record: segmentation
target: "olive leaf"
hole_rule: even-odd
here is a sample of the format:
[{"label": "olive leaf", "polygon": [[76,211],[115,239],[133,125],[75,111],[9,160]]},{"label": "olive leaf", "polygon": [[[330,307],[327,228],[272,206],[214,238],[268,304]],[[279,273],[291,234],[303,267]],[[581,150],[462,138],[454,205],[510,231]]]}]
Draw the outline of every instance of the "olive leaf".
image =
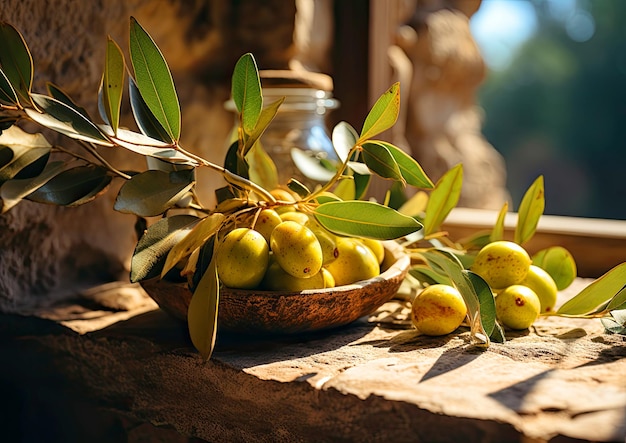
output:
[{"label": "olive leaf", "polygon": [[446,172],[437,182],[429,198],[426,209],[426,214],[423,221],[424,225],[424,234],[428,235],[436,231],[445,220],[452,209],[457,205],[461,192],[463,177],[463,171],[462,164],[458,164]]},{"label": "olive leaf", "polygon": [[121,50],[117,44],[108,36],[105,57],[105,65],[102,83],[102,94],[105,113],[109,124],[112,128],[114,133],[116,133],[119,125],[120,111],[124,81],[125,67],[124,58]]},{"label": "olive leaf", "polygon": [[382,94],[371,109],[366,118],[359,138],[356,144],[361,144],[365,141],[392,127],[398,118],[400,105],[400,86],[397,81],[384,93]]},{"label": "olive leaf", "polygon": [[11,105],[9,106],[17,105],[19,102],[17,95],[13,87],[3,71],[0,68],[0,104]]},{"label": "olive leaf", "polygon": [[185,237],[172,247],[168,254],[161,273],[161,278],[178,263],[184,258],[190,255],[196,249],[200,248],[211,236],[215,234],[226,217],[220,213],[215,213],[202,219],[189,230]]},{"label": "olive leaf", "polygon": [[0,184],[15,178],[22,179],[34,177],[42,171],[49,157],[51,146],[42,134],[29,134],[16,126],[12,126],[1,133],[0,138]]},{"label": "olive leaf", "polygon": [[525,193],[518,210],[518,218],[514,236],[514,241],[521,245],[528,241],[535,233],[539,220],[543,213],[545,205],[544,190],[544,183],[543,176],[539,176],[533,183]]},{"label": "olive leaf", "polygon": [[375,141],[386,147],[396,162],[403,178],[409,185],[425,189],[432,189],[434,185],[430,178],[426,174],[419,163],[412,157],[401,149],[388,142],[382,141]]},{"label": "olive leaf", "polygon": [[174,171],[169,173],[157,170],[149,170],[135,175],[122,186],[114,204],[114,209],[120,212],[133,214],[144,217],[156,216],[173,207],[194,185],[193,176],[193,170]]},{"label": "olive leaf", "polygon": [[[607,306],[611,305],[611,300],[618,295],[621,297],[620,293],[626,285],[626,262],[612,268],[581,291],[565,303],[557,310],[556,314],[563,316],[592,316],[606,310]],[[620,297],[617,301],[621,301]]]},{"label": "olive leaf", "polygon": [[159,275],[169,252],[187,233],[186,229],[198,221],[198,217],[184,214],[163,218],[147,228],[137,243],[131,261],[131,266],[130,281],[136,282],[155,277]]},{"label": "olive leaf", "polygon": [[609,317],[602,318],[601,321],[606,330],[610,333],[626,335],[626,309],[622,309],[611,312]]},{"label": "olive leaf", "polygon": [[577,266],[574,258],[568,250],[561,246],[552,246],[535,253],[532,258],[532,263],[537,266],[545,270],[552,277],[556,284],[558,290],[562,290],[568,287],[575,279],[577,275]]},{"label": "olive leaf", "polygon": [[505,202],[502,207],[499,213],[490,235],[489,240],[491,242],[499,241],[504,239],[505,218],[508,211],[508,204],[509,203]]},{"label": "olive leaf", "polygon": [[[148,137],[161,141],[167,144],[174,144],[174,139],[153,114],[141,95],[136,82],[130,75],[128,83],[131,109],[134,118],[141,133]],[[106,116],[103,104],[101,113]],[[101,102],[105,101],[102,98]]]},{"label": "olive leaf", "polygon": [[187,320],[190,337],[194,346],[199,352],[205,361],[210,359],[215,346],[217,331],[219,296],[219,283],[215,261],[213,259],[199,281],[191,299],[188,309]]},{"label": "olive leaf", "polygon": [[290,150],[290,153],[292,160],[298,169],[303,175],[312,180],[322,182],[327,182],[333,178],[336,173],[324,167],[322,163],[308,152],[295,147]]},{"label": "olive leaf", "polygon": [[137,85],[145,104],[172,140],[177,142],[180,136],[181,118],[180,106],[171,73],[163,55],[151,37],[141,26],[133,16],[130,20],[130,57]]},{"label": "olive leaf", "polygon": [[42,172],[36,176],[31,178],[10,180],[4,183],[0,187],[0,197],[2,200],[2,213],[4,213],[16,205],[27,196],[45,184],[50,180],[61,172],[66,169],[66,164],[62,161],[56,161],[46,164]]},{"label": "olive leaf", "polygon": [[450,279],[445,273],[437,272],[429,266],[425,265],[413,265],[409,270],[409,274],[415,278],[420,282],[428,284],[444,284],[452,286],[452,282]]},{"label": "olive leaf", "polygon": [[371,181],[371,174],[360,174],[354,171],[353,175],[354,189],[354,199],[362,199],[365,195],[368,189],[369,185]]},{"label": "olive leaf", "polygon": [[114,146],[97,126],[79,111],[68,105],[54,98],[39,94],[31,94],[31,98],[33,102],[42,112],[28,107],[25,111],[31,119],[44,126],[72,138],[89,142],[105,146]]},{"label": "olive leaf", "polygon": [[320,205],[313,211],[318,222],[326,229],[336,234],[386,240],[396,239],[412,233],[421,229],[422,225],[416,219],[404,215],[388,207],[370,201],[341,201],[337,202],[328,202]]},{"label": "olive leaf", "polygon": [[262,108],[262,100],[261,85],[255,59],[251,53],[247,53],[240,57],[235,66],[232,78],[231,94],[241,120],[241,126],[246,134],[251,134],[257,124]]},{"label": "olive leaf", "polygon": [[356,188],[353,176],[346,176],[338,181],[336,185],[333,190],[333,193],[342,200],[348,201],[349,200],[356,200]]},{"label": "olive leaf", "polygon": [[33,80],[33,62],[32,57],[21,33],[13,26],[4,22],[0,22],[0,40],[2,43],[0,46],[0,66],[6,79],[12,87],[13,92],[7,89],[5,84],[3,90],[9,99],[14,97],[15,92],[19,97],[19,101],[24,105],[30,104],[30,99],[29,97]]},{"label": "olive leaf", "polygon": [[292,178],[291,177],[287,183],[287,185],[288,189],[292,191],[298,195],[299,197],[304,198],[308,196],[311,192],[305,185],[296,179]]},{"label": "olive leaf", "polygon": [[368,168],[382,178],[386,178],[396,180],[405,183],[403,176],[397,163],[392,155],[384,144],[377,142],[365,142],[362,146],[362,153],[363,159]]},{"label": "olive leaf", "polygon": [[493,335],[493,333],[496,328],[496,312],[494,296],[490,287],[479,275],[467,270],[462,271],[467,277],[472,285],[475,293],[479,301],[480,307],[480,314],[481,322],[486,334],[491,338],[501,342],[501,334]]},{"label": "olive leaf", "polygon": [[111,181],[111,177],[106,169],[102,167],[94,165],[86,165],[68,169],[59,173],[45,183],[27,196],[26,199],[37,202],[51,204],[67,206],[77,206],[88,202],[94,199],[103,191],[107,188]]},{"label": "olive leaf", "polygon": [[350,151],[356,144],[358,139],[358,135],[355,129],[346,122],[341,121],[333,128],[332,135],[332,143],[335,151],[340,161],[345,162],[348,158]]},{"label": "olive leaf", "polygon": [[250,180],[266,189],[273,189],[278,187],[278,172],[275,164],[272,159],[263,148],[260,143],[256,143],[246,156],[246,160],[249,166]]},{"label": "olive leaf", "polygon": [[245,142],[243,148],[243,155],[245,156],[252,147],[253,147],[263,134],[275,117],[279,108],[285,100],[285,97],[283,97],[268,105],[262,109],[254,127],[251,133],[246,133],[245,138]]}]

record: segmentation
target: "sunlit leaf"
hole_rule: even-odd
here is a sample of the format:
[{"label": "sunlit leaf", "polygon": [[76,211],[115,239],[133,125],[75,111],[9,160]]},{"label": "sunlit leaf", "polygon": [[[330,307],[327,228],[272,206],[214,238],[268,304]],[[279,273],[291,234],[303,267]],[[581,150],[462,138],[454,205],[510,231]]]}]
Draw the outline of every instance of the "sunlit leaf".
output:
[{"label": "sunlit leaf", "polygon": [[20,179],[16,179],[6,182],[0,186],[0,197],[2,200],[2,213],[6,212],[16,205],[27,196],[42,186],[65,169],[67,165],[62,161],[49,162],[40,174],[32,178]]},{"label": "sunlit leaf", "polygon": [[371,170],[363,163],[359,161],[349,161],[347,164],[350,170],[361,175],[371,175]]},{"label": "sunlit leaf", "polygon": [[11,105],[15,105],[19,103],[18,99],[17,94],[14,89],[10,82],[2,70],[0,68],[0,104]]},{"label": "sunlit leaf", "polygon": [[395,160],[405,181],[410,185],[425,189],[432,189],[434,185],[430,178],[426,174],[419,163],[411,156],[399,148],[390,143],[383,141],[376,141],[386,147]]},{"label": "sunlit leaf", "polygon": [[521,245],[532,238],[536,230],[540,218],[543,213],[545,205],[544,190],[544,183],[543,176],[539,176],[533,183],[526,192],[523,198],[518,211],[518,218],[514,236],[514,241]]},{"label": "sunlit leaf", "polygon": [[376,203],[367,201],[342,201],[324,203],[316,208],[314,214],[319,223],[327,229],[335,234],[379,239],[386,240],[396,239],[412,233],[421,229],[422,225],[413,218],[403,215],[392,209]]},{"label": "sunlit leaf", "polygon": [[479,301],[481,322],[485,332],[490,338],[495,328],[496,318],[495,300],[490,287],[480,276],[468,270],[463,270],[464,273],[472,284],[475,293]]},{"label": "sunlit leaf", "polygon": [[122,52],[118,45],[109,36],[107,42],[105,60],[105,66],[103,76],[103,103],[108,122],[113,129],[116,134],[119,124],[120,112],[122,95],[124,83],[125,66],[124,59]]},{"label": "sunlit leaf", "polygon": [[403,204],[398,210],[400,213],[410,216],[419,216],[425,211],[427,204],[429,198],[427,193],[423,191],[418,191]]},{"label": "sunlit leaf", "polygon": [[285,98],[283,97],[264,107],[261,111],[255,126],[251,133],[246,134],[245,143],[243,149],[243,153],[245,156],[260,138],[271,123],[276,115]]},{"label": "sunlit leaf", "polygon": [[174,216],[163,218],[148,227],[137,243],[131,262],[131,268],[130,281],[135,282],[159,276],[163,265],[170,250],[185,236],[187,232],[185,228],[198,222],[198,217],[187,215],[174,215]]},{"label": "sunlit leaf", "polygon": [[149,170],[134,176],[123,185],[115,201],[114,209],[120,212],[133,214],[144,217],[156,216],[163,213],[174,206],[186,192],[190,190],[194,184],[192,171],[178,171],[169,173],[156,170]]},{"label": "sunlit leaf", "polygon": [[467,313],[471,330],[471,334],[474,339],[478,339],[489,344],[491,334],[486,331],[482,323],[481,306],[481,301],[475,291],[473,282],[470,278],[468,273],[456,256],[449,252],[441,249],[432,249],[420,253],[430,267],[437,272],[446,274],[464,299],[467,309]]},{"label": "sunlit leaf", "polygon": [[[51,150],[51,146],[42,134],[31,134],[27,133],[16,126],[12,126],[1,133],[0,138],[0,183],[15,178],[29,178],[40,173],[45,165]],[[28,174],[23,172],[28,170]]]},{"label": "sunlit leaf", "polygon": [[333,189],[333,193],[342,200],[356,200],[356,188],[354,180],[352,176],[349,177],[340,179],[337,184]]},{"label": "sunlit leaf", "polygon": [[384,144],[376,142],[367,142],[362,145],[363,152],[362,150],[363,159],[368,168],[381,177],[400,181],[404,182],[400,169],[394,158]]},{"label": "sunlit leaf", "polygon": [[167,256],[165,263],[161,272],[161,278],[178,263],[184,258],[188,256],[196,249],[201,247],[211,236],[215,234],[226,217],[220,213],[215,213],[200,220],[195,226],[191,227],[185,237],[172,247]]},{"label": "sunlit leaf", "polygon": [[238,61],[235,66],[232,76],[231,94],[237,110],[240,115],[242,126],[246,134],[251,134],[256,125],[262,110],[262,101],[261,85],[255,60],[252,54],[246,52]]},{"label": "sunlit leaf", "polygon": [[306,177],[312,180],[324,183],[332,179],[335,174],[336,173],[329,170],[322,165],[320,161],[310,154],[312,152],[293,147],[290,151],[291,157],[298,170]]},{"label": "sunlit leaf", "polygon": [[400,106],[400,87],[399,83],[395,83],[384,93],[378,99],[368,114],[365,120],[358,142],[360,144],[369,139],[392,127],[398,118]]},{"label": "sunlit leaf", "polygon": [[557,311],[557,315],[572,316],[582,316],[591,314],[604,307],[617,294],[623,289],[626,284],[626,262],[616,266],[603,275],[581,291],[561,306]]},{"label": "sunlit leaf", "polygon": [[498,217],[494,225],[490,235],[490,242],[500,241],[504,239],[505,219],[506,215],[508,211],[508,204],[509,203],[505,202],[502,207],[498,215]]},{"label": "sunlit leaf", "polygon": [[626,282],[624,282],[624,286],[610,301],[606,307],[606,311],[611,311],[615,310],[626,309]]},{"label": "sunlit leaf", "polygon": [[260,143],[256,143],[248,153],[246,157],[249,167],[249,174],[251,181],[266,189],[272,190],[278,186],[278,172],[275,164],[271,157],[269,156]]},{"label": "sunlit leaf", "polygon": [[210,359],[212,353],[215,345],[217,331],[219,296],[219,282],[216,269],[215,261],[213,259],[207,270],[203,275],[198,284],[194,292],[188,308],[187,320],[190,337],[194,346],[205,360]]},{"label": "sunlit leaf", "polygon": [[534,254],[532,258],[532,263],[537,266],[545,270],[553,279],[557,286],[558,290],[562,290],[568,287],[575,279],[577,275],[577,266],[574,258],[568,250],[560,246],[553,246],[539,251]]},{"label": "sunlit leaf", "polygon": [[[0,40],[2,43],[0,46],[0,67],[4,73],[6,78],[12,86],[12,88],[18,95],[21,103],[25,105],[30,103],[29,94],[30,93],[33,79],[33,61],[29,50],[21,34],[15,27],[10,24],[0,21]],[[10,90],[5,92],[10,95]]]},{"label": "sunlit leaf", "polygon": [[335,201],[341,201],[341,198],[340,198],[336,195],[330,192],[323,192],[315,198],[315,201],[319,204]]},{"label": "sunlit leaf", "polygon": [[358,138],[358,134],[354,128],[347,123],[342,121],[337,124],[333,129],[332,134],[332,141],[334,149],[340,161],[345,162],[349,155],[350,151],[356,144]]},{"label": "sunlit leaf", "polygon": [[198,161],[182,153],[166,143],[149,137],[140,133],[134,132],[126,129],[118,128],[117,136],[114,136],[111,128],[107,126],[100,126],[102,132],[109,136],[116,144],[124,148],[141,155],[152,157],[172,163],[177,163],[183,165],[198,166]]},{"label": "sunlit leaf", "polygon": [[26,197],[29,200],[41,203],[69,206],[77,206],[92,200],[104,190],[105,190],[111,181],[111,177],[105,168],[94,165],[88,165],[71,168],[56,175],[40,187]]},{"label": "sunlit leaf", "polygon": [[114,146],[95,124],[78,111],[58,100],[41,94],[31,94],[31,98],[36,106],[44,112],[42,113],[30,108],[25,110],[30,118],[40,124],[69,137],[105,146]]},{"label": "sunlit leaf", "polygon": [[450,212],[457,204],[460,197],[463,179],[463,171],[462,164],[458,164],[446,172],[437,182],[431,194],[427,204],[425,217],[423,222],[424,226],[425,235],[428,235],[436,231],[445,220]]},{"label": "sunlit leaf", "polygon": [[[129,75],[129,93],[131,108],[135,121],[141,133],[149,137],[163,142],[169,144],[173,143],[174,139],[162,125],[154,115],[142,97],[135,80]],[[105,101],[103,97],[102,102]]]},{"label": "sunlit leaf", "polygon": [[131,16],[130,25],[130,56],[138,88],[145,103],[172,140],[178,141],[180,135],[181,117],[180,106],[171,73],[165,59],[156,44],[146,31],[139,24],[135,18]]}]

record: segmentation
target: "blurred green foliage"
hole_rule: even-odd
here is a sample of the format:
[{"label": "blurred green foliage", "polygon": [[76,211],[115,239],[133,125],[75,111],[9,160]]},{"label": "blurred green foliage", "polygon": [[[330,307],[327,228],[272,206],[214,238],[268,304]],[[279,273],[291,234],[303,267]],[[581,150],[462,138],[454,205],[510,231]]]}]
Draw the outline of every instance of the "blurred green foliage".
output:
[{"label": "blurred green foliage", "polygon": [[509,187],[513,201],[519,201],[523,193],[538,175],[545,176],[546,214],[626,219],[626,0],[601,0],[576,3],[579,12],[592,14],[596,32],[587,41],[575,41],[567,31],[567,17],[551,14],[548,0],[529,0],[535,8],[539,24],[537,32],[522,46],[506,70],[491,72],[479,93],[479,101],[486,113],[484,135],[506,159]]}]

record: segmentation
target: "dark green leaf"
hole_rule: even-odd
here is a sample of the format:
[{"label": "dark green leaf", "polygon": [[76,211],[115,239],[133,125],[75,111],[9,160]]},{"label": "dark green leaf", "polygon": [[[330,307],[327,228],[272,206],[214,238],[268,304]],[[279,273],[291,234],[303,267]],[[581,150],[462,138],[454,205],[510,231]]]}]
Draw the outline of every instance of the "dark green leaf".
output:
[{"label": "dark green leaf", "polygon": [[468,278],[473,287],[475,293],[479,300],[481,321],[483,327],[486,334],[491,337],[495,327],[496,321],[496,312],[494,296],[488,284],[479,275],[467,270],[463,271]]},{"label": "dark green leaf", "polygon": [[[154,139],[159,140],[170,145],[174,142],[173,138],[164,128],[154,115],[142,97],[140,92],[134,79],[129,76],[129,93],[132,113],[139,129],[143,134]],[[103,98],[101,102],[105,102]]]},{"label": "dark green leaf", "polygon": [[239,146],[237,141],[232,143],[227,151],[224,162],[225,169],[241,177],[245,178],[249,178],[249,166],[246,160],[240,156],[239,150]]},{"label": "dark green leaf", "polygon": [[108,186],[111,181],[111,176],[108,175],[106,169],[95,165],[87,165],[73,168],[64,171],[58,174],[49,180],[42,186],[27,196],[26,199],[37,202],[57,205],[70,206],[77,206],[92,200],[104,190]]},{"label": "dark green leaf", "polygon": [[0,197],[2,200],[2,213],[6,212],[16,205],[27,196],[45,184],[51,179],[63,171],[66,167],[63,161],[49,162],[40,174],[32,178],[20,179],[15,179],[4,183],[0,188]]},{"label": "dark green leaf", "polygon": [[376,142],[367,142],[362,145],[363,152],[362,150],[363,160],[369,169],[381,177],[400,181],[404,182],[400,169],[394,158],[384,144]]},{"label": "dark green leaf", "polygon": [[26,105],[30,103],[29,94],[30,94],[33,78],[33,61],[29,50],[20,32],[13,26],[7,23],[0,22],[0,40],[2,43],[0,46],[0,67],[11,84],[13,89],[19,97],[21,104]]},{"label": "dark green leaf", "polygon": [[219,296],[219,282],[215,262],[213,259],[207,270],[203,275],[199,282],[190,302],[187,316],[188,328],[191,339],[194,346],[205,360],[210,359],[212,353],[215,345],[217,331]]},{"label": "dark green leaf", "polygon": [[112,128],[103,125],[102,129],[116,144],[131,151],[145,156],[157,158],[166,162],[189,166],[198,166],[197,160],[181,152],[170,145],[142,134],[118,127],[117,136],[113,136]]},{"label": "dark green leaf", "polygon": [[61,102],[74,110],[82,115],[88,120],[91,120],[87,112],[84,108],[77,105],[67,94],[54,84],[48,82],[46,85],[49,93],[51,97]]},{"label": "dark green leaf", "polygon": [[0,104],[11,105],[17,105],[19,102],[17,95],[13,87],[8,79],[2,70],[0,68]]},{"label": "dark green leaf", "polygon": [[355,146],[358,139],[358,135],[355,129],[346,122],[340,122],[333,128],[332,135],[332,140],[333,146],[338,157],[341,162],[345,162],[348,158],[351,149]]},{"label": "dark green leaf", "polygon": [[577,275],[577,266],[574,258],[568,250],[560,246],[554,246],[539,251],[533,255],[532,260],[533,264],[545,270],[552,277],[556,284],[558,290],[562,290],[568,287],[575,279]]},{"label": "dark green leaf", "polygon": [[182,196],[191,189],[194,183],[192,171],[179,171],[168,173],[156,170],[149,170],[135,175],[122,186],[115,202],[114,209],[121,212],[134,214],[139,216],[148,217],[162,214],[169,209],[175,206]]},{"label": "dark green leaf", "polygon": [[400,87],[399,83],[394,83],[387,91],[381,95],[368,114],[365,120],[358,142],[360,144],[369,139],[392,127],[398,118],[400,106]]},{"label": "dark green leaf", "polygon": [[148,108],[168,134],[176,142],[180,138],[181,115],[179,102],[170,70],[161,52],[151,37],[139,24],[135,18],[131,16],[130,39],[130,56],[138,88],[143,99]]},{"label": "dark green leaf", "polygon": [[232,77],[231,94],[237,110],[240,115],[242,128],[246,134],[251,134],[256,126],[262,109],[262,98],[261,85],[255,60],[251,53],[246,53],[237,61]]},{"label": "dark green leaf", "polygon": [[44,95],[36,94],[31,94],[31,97],[36,106],[44,112],[42,113],[30,108],[25,110],[29,117],[38,123],[42,125],[72,138],[106,146],[114,146],[97,126],[78,111],[62,102],[53,98]]},{"label": "dark green leaf", "polygon": [[463,173],[462,164],[458,164],[446,172],[438,181],[429,198],[426,209],[426,214],[424,220],[424,227],[425,235],[428,235],[436,231],[445,220],[450,212],[457,204],[460,197],[463,179]]},{"label": "dark green leaf", "polygon": [[545,205],[544,190],[544,183],[543,176],[539,176],[533,183],[526,192],[523,198],[518,211],[518,218],[514,236],[514,241],[521,245],[531,239],[535,232],[540,218],[543,213]]},{"label": "dark green leaf", "polygon": [[175,215],[161,219],[149,227],[141,237],[136,246],[131,262],[131,273],[130,278],[132,282],[136,282],[147,279],[159,276],[166,259],[167,255],[173,246],[188,233],[189,228],[198,221],[198,217],[187,215]]},{"label": "dark green leaf", "polygon": [[122,52],[118,45],[108,36],[105,59],[105,65],[102,84],[103,98],[104,109],[109,123],[112,128],[114,133],[117,133],[119,123],[122,94],[124,83],[125,66],[124,59]]},{"label": "dark green leaf", "polygon": [[304,198],[308,196],[311,192],[306,186],[297,180],[293,178],[291,178],[287,183],[287,187],[292,191],[296,193],[299,197]]},{"label": "dark green leaf", "polygon": [[369,174],[364,175],[354,172],[353,176],[354,188],[354,199],[359,199],[363,198],[366,194],[367,190],[368,190],[371,179],[371,175]]},{"label": "dark green leaf", "polygon": [[570,316],[583,316],[595,313],[600,309],[604,309],[611,299],[623,289],[626,282],[626,262],[616,266],[607,272],[561,306],[557,311],[557,315]]},{"label": "dark green leaf", "polygon": [[392,209],[376,203],[367,201],[342,201],[324,203],[315,209],[314,214],[319,223],[328,230],[336,234],[387,240],[396,239],[412,233],[421,229],[422,225],[413,218],[403,215]]}]

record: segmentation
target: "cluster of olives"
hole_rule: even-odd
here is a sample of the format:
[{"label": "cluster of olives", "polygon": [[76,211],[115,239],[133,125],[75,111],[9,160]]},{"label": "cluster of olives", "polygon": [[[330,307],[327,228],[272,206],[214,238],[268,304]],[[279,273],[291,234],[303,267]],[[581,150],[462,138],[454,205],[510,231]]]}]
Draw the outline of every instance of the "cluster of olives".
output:
[{"label": "cluster of olives", "polygon": [[[484,246],[477,254],[470,270],[483,278],[491,288],[495,297],[496,317],[503,326],[516,330],[522,330],[531,326],[540,314],[554,311],[558,292],[556,283],[546,271],[532,263],[530,256],[524,248],[514,242],[506,241],[495,241]],[[412,306],[412,320],[415,327],[421,332],[427,335],[444,335],[452,332],[461,325],[467,315],[466,306],[461,295],[456,288],[442,284],[427,286],[414,300]]]},{"label": "cluster of olives", "polygon": [[380,266],[384,257],[384,246],[379,240],[353,238],[334,235],[323,228],[312,215],[297,210],[295,206],[282,206],[276,209],[266,208],[261,210],[248,227],[239,227],[228,232],[219,243],[216,253],[216,265],[219,279],[226,287],[240,289],[255,289],[273,291],[290,291],[297,292],[308,289],[321,289],[344,285],[372,278],[380,274]]}]

